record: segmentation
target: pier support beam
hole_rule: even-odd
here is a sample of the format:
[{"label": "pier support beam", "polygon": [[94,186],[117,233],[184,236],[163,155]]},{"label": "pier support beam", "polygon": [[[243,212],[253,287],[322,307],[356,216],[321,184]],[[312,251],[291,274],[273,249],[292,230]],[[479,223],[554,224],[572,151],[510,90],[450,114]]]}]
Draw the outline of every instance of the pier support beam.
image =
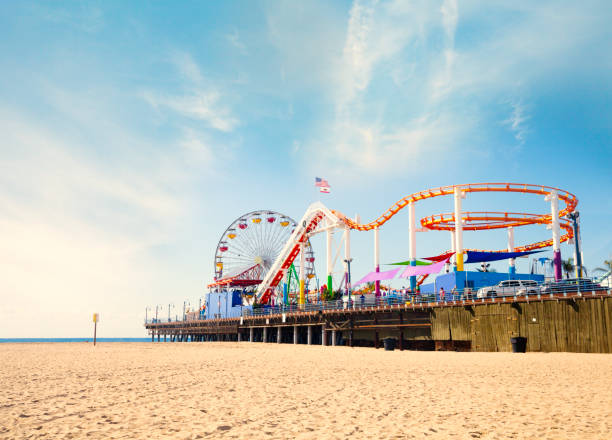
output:
[{"label": "pier support beam", "polygon": [[336,346],[336,330],[332,330],[331,332],[332,338],[332,344],[330,345],[335,346]]},{"label": "pier support beam", "polygon": [[[379,347],[379,332],[377,327],[374,328],[376,328],[375,333],[375,348],[378,349]],[[378,322],[377,318],[375,316],[374,321],[374,325],[377,326]]]},{"label": "pier support beam", "polygon": [[279,345],[282,341],[282,327],[280,326],[278,327],[277,328],[277,341],[276,341]]},{"label": "pier support beam", "polygon": [[268,328],[267,327],[263,327],[263,338],[262,342],[266,343],[268,342],[267,337],[267,332]]},{"label": "pier support beam", "polygon": [[151,334],[152,338],[152,342],[156,342],[154,340],[155,336],[155,332],[153,330]]},{"label": "pier support beam", "polygon": [[295,325],[293,327],[293,344],[298,344],[298,327],[299,326]]},{"label": "pier support beam", "polygon": [[327,333],[325,324],[324,323],[321,327],[321,333],[322,337],[321,338],[321,342],[322,346],[326,346],[327,344]]},{"label": "pier support beam", "polygon": [[166,342],[166,338],[167,336],[165,333],[164,335],[164,342]]},{"label": "pier support beam", "polygon": [[161,336],[159,332],[157,334],[157,342],[160,342],[160,338]]},{"label": "pier support beam", "polygon": [[252,326],[249,330],[249,342],[251,342],[251,344],[254,340],[254,329]]},{"label": "pier support beam", "polygon": [[237,335],[237,341],[240,342],[242,341],[242,333],[239,331]]},{"label": "pier support beam", "polygon": [[[403,351],[403,342],[404,334],[403,327],[404,326],[400,326],[399,337],[399,350],[402,351]],[[403,323],[403,314],[401,311],[399,314],[399,321],[400,325],[404,324]]]},{"label": "pier support beam", "polygon": [[307,345],[312,345],[312,326],[309,325],[307,328]]}]

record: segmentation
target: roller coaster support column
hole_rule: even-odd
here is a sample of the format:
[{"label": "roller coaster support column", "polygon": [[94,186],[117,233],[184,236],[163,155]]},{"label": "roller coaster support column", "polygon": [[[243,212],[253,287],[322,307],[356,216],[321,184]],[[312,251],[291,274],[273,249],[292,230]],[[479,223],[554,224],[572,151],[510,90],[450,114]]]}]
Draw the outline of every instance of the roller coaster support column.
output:
[{"label": "roller coaster support column", "polygon": [[[333,291],[332,286],[332,273],[333,269],[332,252],[332,236],[333,232],[330,227],[326,232],[327,252],[327,287],[328,295],[331,295]],[[328,224],[329,227],[329,221]]]},{"label": "roller coaster support column", "polygon": [[[374,228],[374,247],[375,269],[376,273],[380,271],[380,264],[379,241],[379,228],[378,226]],[[378,297],[380,296],[380,281],[376,279],[375,284],[375,296]]]},{"label": "roller coaster support column", "polygon": [[299,285],[299,299],[298,303],[300,308],[303,308],[305,301],[305,243],[300,243],[300,262]]},{"label": "roller coaster support column", "polygon": [[575,246],[574,251],[575,275],[578,279],[582,277],[582,255],[580,243],[580,230],[578,222],[579,216],[579,212],[575,210],[575,212],[567,214],[567,218],[572,221],[572,226],[574,234],[574,242]]},{"label": "roller coaster support column", "polygon": [[455,271],[457,270],[456,265],[456,249],[455,232],[451,230],[451,249],[453,253],[451,260],[448,261],[453,264],[453,270]]},{"label": "roller coaster support column", "polygon": [[[409,257],[411,266],[416,266],[416,222],[414,204],[412,200],[409,204]],[[416,276],[410,276],[410,288],[413,293],[416,289]]]},{"label": "roller coaster support column", "polygon": [[560,245],[560,226],[558,212],[558,203],[559,199],[556,191],[551,191],[551,193],[545,197],[545,201],[550,201],[551,205],[551,224],[553,244],[553,261],[555,277],[555,280],[558,281],[562,279],[562,267]]},{"label": "roller coaster support column", "polygon": [[463,229],[462,214],[461,212],[462,208],[462,204],[461,200],[465,197],[465,193],[461,191],[460,187],[454,187],[454,203],[455,225],[455,230],[456,252],[455,256],[456,260],[457,271],[464,271],[463,262]]},{"label": "roller coaster support column", "polygon": [[[513,227],[509,227],[507,228],[508,240],[508,252],[514,252],[514,231]],[[513,258],[509,259],[509,273],[512,279],[516,272],[515,264],[515,260],[516,259]]]},{"label": "roller coaster support column", "polygon": [[350,243],[350,228],[347,227],[345,230],[345,260],[344,258],[345,266],[345,278],[346,294],[350,302],[350,294],[351,296],[350,288],[351,290],[350,281],[350,264],[352,260],[350,254],[351,256]]}]

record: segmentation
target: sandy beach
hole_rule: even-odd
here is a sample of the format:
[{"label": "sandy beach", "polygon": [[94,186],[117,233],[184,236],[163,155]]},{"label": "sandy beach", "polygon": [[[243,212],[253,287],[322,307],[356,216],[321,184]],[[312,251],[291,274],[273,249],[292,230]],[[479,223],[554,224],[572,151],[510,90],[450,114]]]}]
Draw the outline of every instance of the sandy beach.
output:
[{"label": "sandy beach", "polygon": [[210,438],[315,438],[543,438],[610,439],[612,434],[612,355],[549,353],[527,353],[386,352],[381,349],[237,343],[105,343],[93,347],[91,343],[60,343],[52,344],[0,344],[0,439],[42,438],[162,438],[185,439]]}]

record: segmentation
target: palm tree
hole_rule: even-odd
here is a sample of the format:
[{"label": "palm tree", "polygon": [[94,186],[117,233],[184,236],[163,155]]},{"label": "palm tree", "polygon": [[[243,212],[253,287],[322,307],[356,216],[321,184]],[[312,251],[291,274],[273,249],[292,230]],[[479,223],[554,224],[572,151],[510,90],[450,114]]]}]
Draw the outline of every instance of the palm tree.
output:
[{"label": "palm tree", "polygon": [[[576,267],[573,262],[573,257],[571,257],[567,260],[562,260],[562,269],[566,274],[566,278],[570,278],[570,274],[576,269]],[[579,267],[584,271],[585,276],[588,276],[588,273],[586,267],[582,266]]]},{"label": "palm tree", "polygon": [[573,272],[575,268],[573,262],[573,258],[570,257],[570,258],[566,260],[562,260],[562,269],[565,273],[566,274],[566,278],[570,278],[570,273],[572,273]]},{"label": "palm tree", "polygon": [[605,267],[598,267],[592,270],[595,272],[607,272],[612,271],[612,260],[604,260],[603,265]]}]

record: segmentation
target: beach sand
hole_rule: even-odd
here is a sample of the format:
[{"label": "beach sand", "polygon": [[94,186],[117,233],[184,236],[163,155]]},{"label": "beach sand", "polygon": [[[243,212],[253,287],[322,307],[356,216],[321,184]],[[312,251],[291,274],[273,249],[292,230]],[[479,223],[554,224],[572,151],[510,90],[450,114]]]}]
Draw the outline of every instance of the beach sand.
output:
[{"label": "beach sand", "polygon": [[386,352],[381,349],[238,343],[101,343],[94,348],[91,343],[51,343],[43,344],[0,344],[0,439],[43,438],[139,438],[161,438],[184,439],[207,438],[269,439],[382,438],[542,438],[612,439],[612,355],[553,353],[474,353],[398,351]]}]

